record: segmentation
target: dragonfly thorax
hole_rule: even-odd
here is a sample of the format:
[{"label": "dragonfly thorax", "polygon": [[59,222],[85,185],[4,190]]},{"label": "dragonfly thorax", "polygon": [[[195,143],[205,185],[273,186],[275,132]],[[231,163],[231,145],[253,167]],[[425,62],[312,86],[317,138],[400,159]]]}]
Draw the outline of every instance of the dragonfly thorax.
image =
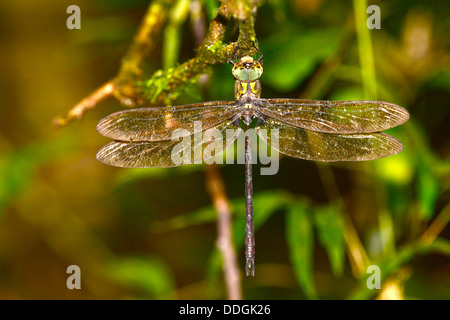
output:
[{"label": "dragonfly thorax", "polygon": [[[261,86],[259,80],[258,80],[262,74],[263,70],[261,64],[249,56],[244,56],[241,60],[233,65],[232,72],[236,80],[235,89],[235,99],[247,104],[252,102],[253,98],[260,98],[261,90]],[[250,108],[246,106],[246,109],[250,109],[251,105],[249,104]]]},{"label": "dragonfly thorax", "polygon": [[251,56],[243,56],[240,61],[234,64],[232,71],[234,77],[239,81],[253,81],[258,80],[261,76],[263,72],[262,66],[259,62],[254,60]]}]

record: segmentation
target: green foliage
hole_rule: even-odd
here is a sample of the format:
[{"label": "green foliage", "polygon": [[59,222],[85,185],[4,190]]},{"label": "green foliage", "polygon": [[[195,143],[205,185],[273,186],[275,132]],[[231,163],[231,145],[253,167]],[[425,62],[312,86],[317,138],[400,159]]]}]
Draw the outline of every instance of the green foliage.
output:
[{"label": "green foliage", "polygon": [[108,277],[119,284],[125,286],[142,293],[141,298],[152,299],[173,299],[172,293],[174,289],[174,282],[172,276],[168,270],[167,266],[157,258],[130,256],[128,257],[119,257],[110,262],[106,270]]},{"label": "green foliage", "polygon": [[317,206],[313,208],[313,216],[315,220],[315,225],[317,229],[318,237],[320,243],[327,251],[334,276],[341,276],[344,270],[345,244],[343,235],[345,231],[343,222],[342,220],[340,206],[336,204],[331,204],[327,206]]},{"label": "green foliage", "polygon": [[334,55],[339,48],[339,43],[342,37],[342,29],[334,27],[315,30],[306,30],[294,25],[288,25],[285,30],[264,39],[260,40],[260,47],[264,52],[264,75],[261,79],[264,84],[267,84],[280,91],[289,91],[295,88],[306,78],[311,75],[314,69],[326,58]]},{"label": "green foliage", "polygon": [[[142,89],[143,93],[150,102],[156,102],[161,93],[171,91],[170,83],[174,72],[176,71],[176,67],[172,67],[165,70],[159,70],[155,72],[151,78],[144,83]],[[184,83],[178,90],[171,93],[165,99],[166,104],[170,104],[179,97],[183,95],[187,95],[189,97],[193,97],[199,99],[198,87],[197,85],[199,76],[192,78],[183,80]]]},{"label": "green foliage", "polygon": [[287,213],[286,224],[287,231],[286,232],[287,241],[290,249],[290,256],[296,277],[306,296],[311,299],[316,299],[317,295],[313,279],[313,231],[311,217],[309,213],[310,209],[308,205],[303,201],[298,201],[297,204],[290,207]]},{"label": "green foliage", "polygon": [[74,149],[74,145],[70,145],[65,139],[62,139],[49,142],[37,142],[34,144],[19,148],[12,152],[8,153],[0,154],[0,215],[5,207],[29,188],[32,184],[31,180],[33,179],[36,172],[41,166],[46,165],[58,158],[64,156],[70,151]]},{"label": "green foliage", "polygon": [[[279,172],[274,176],[260,176],[254,167],[254,206],[257,253],[255,278],[244,278],[244,298],[279,299],[319,298],[344,299],[371,299],[379,297],[387,283],[394,283],[404,299],[448,299],[450,283],[447,267],[450,248],[448,237],[450,169],[450,137],[448,128],[450,96],[447,1],[437,1],[424,6],[410,1],[379,2],[382,18],[380,30],[366,30],[360,20],[368,15],[356,8],[366,1],[331,1],[261,1],[254,23],[257,38],[265,59],[262,80],[262,97],[307,98],[337,100],[369,99],[390,101],[408,109],[412,117],[406,125],[387,131],[405,145],[401,154],[367,163],[332,163],[326,175],[314,163],[281,157]],[[205,166],[195,165],[169,169],[118,169],[105,166],[95,161],[95,152],[107,141],[96,133],[95,126],[100,118],[119,109],[117,102],[105,101],[67,131],[49,132],[50,118],[75,102],[111,77],[116,71],[149,1],[114,0],[85,5],[81,32],[69,31],[64,28],[38,28],[25,16],[9,21],[16,30],[29,30],[26,37],[23,33],[3,34],[8,39],[3,46],[5,60],[0,98],[0,247],[0,299],[75,299],[132,298],[155,299],[195,299],[226,298],[221,256],[215,244],[217,215],[206,187]],[[238,39],[240,26],[236,19],[230,19],[225,35],[202,50],[216,60],[189,73],[177,73],[177,68],[201,51],[195,47],[187,1],[175,1],[184,9],[179,11],[168,1],[163,2],[173,15],[156,38],[139,86],[146,101],[170,104],[233,99],[234,80],[226,60],[227,46]],[[233,212],[233,240],[242,274],[245,219],[245,209],[243,167],[239,165],[220,166],[226,195]],[[69,263],[80,264],[87,289],[78,294],[65,289],[62,274]],[[382,290],[368,290],[366,268],[374,263],[382,270]],[[35,17],[45,16],[51,26],[61,25],[61,15],[48,15],[56,8],[49,2],[35,10]],[[200,2],[206,23],[213,20],[222,1],[204,0]],[[201,84],[199,72],[209,74]],[[21,6],[14,11],[25,15]],[[408,277],[398,276],[408,269]],[[252,30],[253,21],[244,27]]]}]

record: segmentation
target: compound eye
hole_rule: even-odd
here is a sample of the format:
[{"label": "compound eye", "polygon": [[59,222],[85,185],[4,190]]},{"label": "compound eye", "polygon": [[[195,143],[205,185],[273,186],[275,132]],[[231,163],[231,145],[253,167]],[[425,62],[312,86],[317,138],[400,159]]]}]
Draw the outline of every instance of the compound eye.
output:
[{"label": "compound eye", "polygon": [[237,80],[241,81],[245,81],[249,80],[248,74],[248,70],[244,68],[241,66],[237,67],[234,67],[232,71],[233,75]]},{"label": "compound eye", "polygon": [[248,62],[247,61],[236,63],[233,67],[232,71],[233,75],[237,80],[242,81],[254,81],[258,79],[259,79],[262,74],[263,70],[261,65],[257,62],[254,62],[253,60]]},{"label": "compound eye", "polygon": [[263,70],[261,66],[259,65],[255,65],[251,67],[253,68],[248,69],[248,79],[252,81],[259,79],[261,77]]}]

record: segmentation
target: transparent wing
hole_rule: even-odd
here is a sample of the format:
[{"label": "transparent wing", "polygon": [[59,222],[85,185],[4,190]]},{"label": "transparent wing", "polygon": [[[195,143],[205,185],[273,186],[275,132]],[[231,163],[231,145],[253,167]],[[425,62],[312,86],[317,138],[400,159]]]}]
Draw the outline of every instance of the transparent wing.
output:
[{"label": "transparent wing", "polygon": [[116,141],[110,143],[101,148],[97,154],[97,160],[103,163],[114,166],[128,168],[170,167],[188,164],[205,162],[209,164],[213,161],[215,156],[219,154],[232,144],[243,131],[239,128],[234,128],[230,123],[223,123],[217,127],[209,129],[204,132],[182,138],[176,141],[140,141],[136,142]]},{"label": "transparent wing", "polygon": [[399,153],[403,148],[402,144],[396,139],[389,135],[382,133],[333,134],[306,130],[302,128],[295,127],[278,122],[269,120],[256,129],[260,138],[273,148],[284,154],[294,157],[303,159],[321,161],[358,161],[378,159]]},{"label": "transparent wing", "polygon": [[236,101],[215,101],[211,102],[181,106],[152,108],[133,109],[121,111],[110,115],[102,119],[97,126],[97,131],[104,136],[117,140],[126,141],[155,141],[170,140],[174,130],[181,129],[183,133],[182,136],[186,136],[214,127],[223,122],[235,117],[239,110]]},{"label": "transparent wing", "polygon": [[345,134],[354,133],[366,133],[377,132],[397,126],[406,122],[409,118],[408,112],[403,108],[391,103],[379,101],[328,101],[312,100],[290,99],[260,99],[256,107],[264,116],[275,119],[281,122],[305,129],[321,132],[330,133],[341,133]]}]

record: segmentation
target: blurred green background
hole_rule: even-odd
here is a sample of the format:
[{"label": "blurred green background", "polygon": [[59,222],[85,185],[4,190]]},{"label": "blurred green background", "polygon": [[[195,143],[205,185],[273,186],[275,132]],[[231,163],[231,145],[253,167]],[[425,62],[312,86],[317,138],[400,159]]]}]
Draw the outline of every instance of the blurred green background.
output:
[{"label": "blurred green background", "polygon": [[[256,244],[256,277],[242,279],[243,297],[255,299],[376,299],[450,299],[449,185],[450,181],[450,52],[450,3],[446,1],[370,1],[381,8],[381,29],[368,31],[354,26],[355,7],[365,1],[266,0],[259,8],[255,26],[260,47],[264,54],[263,97],[274,97],[346,100],[368,99],[389,101],[404,107],[412,114],[409,122],[388,132],[401,140],[405,148],[401,154],[373,162],[324,164],[282,157],[278,174],[271,176],[259,176],[259,166],[254,166]],[[52,128],[52,119],[70,108],[116,74],[123,56],[131,42],[148,5],[145,0],[49,1],[1,1],[0,7],[0,299],[225,299],[226,295],[219,255],[216,247],[216,215],[206,188],[205,166],[191,166],[169,169],[118,169],[101,164],[95,160],[96,151],[109,141],[95,131],[96,124],[103,117],[123,108],[115,99],[107,99],[81,120],[59,130]],[[243,268],[244,165],[221,165],[220,169],[233,210],[235,224],[233,228],[241,272]],[[162,68],[164,59],[175,59],[181,63],[194,56],[195,42],[188,16],[178,25],[180,52],[163,49],[169,39],[162,33],[147,63],[147,76]],[[207,83],[201,88],[194,86],[189,95],[178,99],[177,103],[212,100],[233,99],[234,81],[229,64],[212,67]],[[81,269],[82,290],[67,290],[66,267],[77,264]],[[377,265],[381,267],[382,286],[381,290],[369,290],[366,285],[368,265]],[[71,3],[81,7],[81,30],[68,30],[66,9]],[[203,0],[204,23],[211,21],[219,2]],[[237,40],[237,23],[230,23],[226,42]],[[359,10],[359,16],[366,20],[370,16]]]}]

